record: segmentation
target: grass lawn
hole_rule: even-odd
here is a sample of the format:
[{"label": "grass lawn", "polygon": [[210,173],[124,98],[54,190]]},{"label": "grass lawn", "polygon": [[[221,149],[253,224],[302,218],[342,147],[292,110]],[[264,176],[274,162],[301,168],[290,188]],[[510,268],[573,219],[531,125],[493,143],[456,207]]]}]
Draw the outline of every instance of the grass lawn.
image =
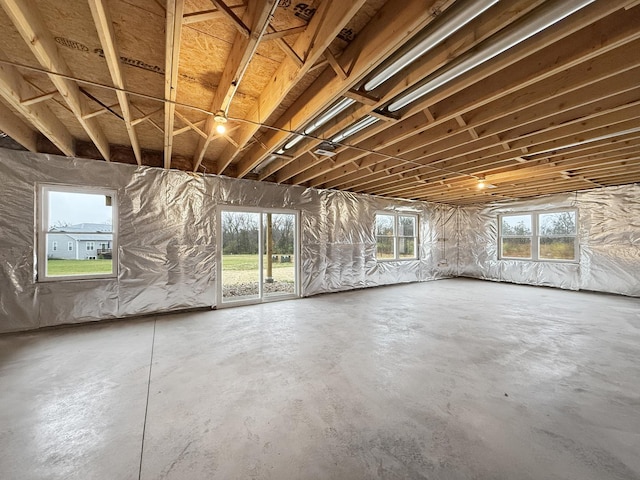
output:
[{"label": "grass lawn", "polygon": [[[225,285],[229,285],[243,283],[257,282],[259,277],[258,272],[259,260],[258,255],[223,255],[222,261],[223,273],[223,277]],[[273,276],[276,281],[289,282],[294,282],[294,272],[293,255],[290,262],[283,263],[277,262],[272,263],[273,272]],[[265,259],[265,269],[266,267],[266,257]]]},{"label": "grass lawn", "polygon": [[112,260],[108,259],[109,260],[47,260],[47,272],[49,276],[81,275],[85,274],[97,274],[112,273]]}]

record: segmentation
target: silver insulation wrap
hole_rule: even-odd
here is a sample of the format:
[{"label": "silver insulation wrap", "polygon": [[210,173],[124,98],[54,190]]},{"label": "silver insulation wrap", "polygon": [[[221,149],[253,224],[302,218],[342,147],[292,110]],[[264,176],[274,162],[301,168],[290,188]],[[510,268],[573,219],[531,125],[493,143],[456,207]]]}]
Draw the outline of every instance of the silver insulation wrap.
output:
[{"label": "silver insulation wrap", "polygon": [[[457,275],[490,280],[563,288],[573,290],[590,290],[636,296],[640,296],[640,184],[603,188],[581,192],[540,197],[536,199],[504,202],[460,208],[456,214],[459,220],[458,230],[460,237]],[[517,261],[519,260],[498,260],[498,217],[502,214],[563,209],[564,208],[578,209],[578,219],[579,263]]]},{"label": "silver insulation wrap", "polygon": [[[223,205],[298,210],[300,214],[301,290],[303,296],[396,283],[432,280],[455,274],[453,264],[439,265],[443,255],[454,251],[454,234],[445,242],[444,235],[457,221],[455,208],[435,204],[386,199],[343,192],[316,190],[214,176],[191,175],[185,172],[69,158],[0,149],[0,177],[2,181],[0,212],[0,332],[23,330],[55,325],[156,313],[181,309],[216,306],[217,285],[217,208]],[[118,241],[119,265],[118,278],[37,282],[35,271],[35,206],[38,183],[107,187],[118,191],[119,228]],[[374,216],[377,211],[411,212],[419,216],[420,260],[376,262],[375,257]]]},{"label": "silver insulation wrap", "polygon": [[[55,325],[116,318],[217,305],[217,208],[225,205],[296,210],[300,212],[300,233],[301,291],[303,296],[397,283],[435,280],[457,275],[497,281],[601,291],[640,297],[640,184],[532,199],[461,207],[388,199],[342,192],[310,189],[214,176],[193,175],[179,171],[67,158],[0,149],[0,332],[23,330]],[[35,203],[38,183],[105,187],[117,190],[119,215],[119,265],[118,278],[37,282],[35,271]],[[505,213],[552,210],[569,207],[578,209],[579,263],[537,262],[498,259],[498,215]],[[374,215],[385,210],[419,215],[419,260],[378,262],[375,258]]]}]

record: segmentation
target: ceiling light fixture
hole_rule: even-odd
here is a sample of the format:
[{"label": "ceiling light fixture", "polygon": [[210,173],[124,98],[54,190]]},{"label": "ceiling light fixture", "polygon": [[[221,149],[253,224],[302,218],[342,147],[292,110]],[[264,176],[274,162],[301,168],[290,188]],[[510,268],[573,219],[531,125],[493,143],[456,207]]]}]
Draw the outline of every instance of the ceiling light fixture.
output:
[{"label": "ceiling light fixture", "polygon": [[455,8],[446,12],[434,28],[429,28],[425,36],[416,44],[398,58],[371,77],[364,85],[364,90],[369,91],[373,90],[396,74],[450,36],[491,7],[496,4],[499,0],[482,0],[474,2],[466,8]]},{"label": "ceiling light fixture", "polygon": [[312,123],[305,128],[302,133],[295,132],[297,136],[284,145],[283,150],[288,150],[300,142],[305,138],[304,135],[308,135],[315,131],[318,128],[326,123],[355,102],[355,100],[348,98],[343,98],[312,121]]},{"label": "ceiling light fixture", "polygon": [[379,121],[379,119],[375,117],[367,115],[357,122],[336,135],[329,140],[334,143],[338,143],[348,137]]},{"label": "ceiling light fixture", "polygon": [[477,188],[480,190],[485,189],[486,187],[485,179],[484,176],[479,176],[478,179]]},{"label": "ceiling light fixture", "polygon": [[304,129],[304,134],[310,134],[318,128],[333,118],[338,114],[347,108],[355,102],[355,100],[350,98],[344,98],[331,107],[325,112],[315,119],[309,126]]},{"label": "ceiling light fixture", "polygon": [[302,134],[296,133],[296,136],[286,144],[283,146],[284,150],[287,150],[291,148],[300,142],[305,138]]},{"label": "ceiling light fixture", "polygon": [[615,132],[591,138],[585,139],[565,145],[555,146],[554,147],[539,151],[537,150],[530,155],[537,155],[550,152],[571,148],[582,145],[596,142],[630,134],[639,133],[640,131],[640,127],[636,127],[638,128],[634,128],[621,131]]},{"label": "ceiling light fixture", "polygon": [[484,42],[482,49],[464,56],[450,66],[445,68],[441,73],[428,77],[426,82],[419,85],[394,100],[387,108],[391,113],[397,111],[474,68],[535,35],[595,1],[596,0],[570,0],[568,1],[550,3],[548,8],[543,7],[543,11],[520,27],[515,26],[499,33]]},{"label": "ceiling light fixture", "polygon": [[226,131],[226,124],[228,120],[226,115],[224,111],[220,110],[215,113],[214,117],[215,127],[216,132],[221,135],[225,133]]},{"label": "ceiling light fixture", "polygon": [[257,174],[259,174],[268,166],[275,161],[278,157],[274,155],[270,155],[270,156],[256,167],[254,168],[253,172]]}]

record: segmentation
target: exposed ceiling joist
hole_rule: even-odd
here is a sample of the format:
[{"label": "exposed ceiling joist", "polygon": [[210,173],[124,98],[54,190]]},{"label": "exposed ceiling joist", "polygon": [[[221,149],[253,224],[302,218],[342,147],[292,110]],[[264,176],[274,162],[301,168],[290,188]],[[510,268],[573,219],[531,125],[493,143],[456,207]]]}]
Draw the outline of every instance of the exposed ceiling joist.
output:
[{"label": "exposed ceiling joist", "polygon": [[[392,149],[391,145],[424,131],[435,128],[440,124],[472,110],[481,108],[485,115],[504,115],[504,109],[485,108],[491,102],[567,70],[569,66],[588,61],[615,49],[619,45],[633,41],[638,35],[636,19],[629,17],[629,13],[604,20],[596,29],[588,27],[617,9],[610,2],[590,11],[591,16],[585,15],[567,19],[568,29],[558,27],[543,34],[517,49],[509,60],[499,58],[478,68],[474,75],[480,80],[490,77],[489,81],[481,82],[473,88],[475,95],[470,95],[466,87],[455,84],[448,86],[413,106],[405,119],[360,146],[365,150],[378,150],[385,154],[384,148]],[[361,152],[349,151],[332,166],[323,165],[315,171],[325,177],[330,170],[341,169],[355,159],[364,156]],[[423,127],[407,127],[408,120],[415,116],[422,117],[427,106],[435,121],[423,122]],[[538,98],[545,99],[549,97],[548,90],[540,89],[536,94]],[[558,46],[553,42],[566,38],[569,32],[575,32],[571,39]],[[455,126],[442,134],[449,135],[466,127]],[[372,158],[365,164],[370,165],[378,160]],[[485,90],[485,94],[479,95],[477,90]],[[458,83],[468,83],[467,78]],[[472,128],[478,123],[469,123]],[[312,185],[321,184],[313,180]],[[605,69],[611,70],[611,63]],[[499,68],[506,64],[511,67]],[[521,94],[518,101],[523,102]],[[587,74],[584,79],[592,78]]]},{"label": "exposed ceiling joist", "polygon": [[[347,2],[335,0],[326,0],[322,4],[309,23],[304,33],[299,36],[294,45],[294,50],[298,52],[304,52],[304,65],[300,68],[290,59],[285,59],[273,76],[269,88],[261,94],[256,105],[247,116],[248,122],[240,128],[240,133],[235,137],[240,147],[234,149],[228,148],[224,150],[219,159],[218,172],[222,173],[227,166],[237,157],[240,152],[258,130],[260,124],[268,118],[291,90],[317,61],[345,25],[363,4],[363,0]],[[265,159],[263,155],[252,155],[252,148],[237,166],[237,176],[243,177]]]},{"label": "exposed ceiling joist", "polygon": [[[75,156],[75,141],[68,130],[44,103],[23,104],[22,99],[35,98],[39,93],[33,86],[26,82],[17,69],[11,66],[0,64],[0,94],[10,105],[43,134],[67,156]],[[22,143],[19,139],[15,138],[17,142]],[[10,132],[3,128],[6,133]]]},{"label": "exposed ceiling joist", "polygon": [[[0,0],[0,4],[3,8],[39,63],[48,71],[62,74],[66,76],[73,76],[72,72],[59,52],[53,37],[46,27],[37,8],[32,0]],[[83,115],[88,109],[86,99],[81,93],[77,84],[65,77],[56,75],[49,75],[50,79],[62,96],[80,124],[97,148],[105,160],[110,161],[110,148],[107,139],[98,123],[93,119],[84,119]]]},{"label": "exposed ceiling joist", "polygon": [[[0,93],[4,105],[0,128],[28,149],[55,152],[34,132],[35,128],[68,155],[77,154],[98,158],[102,155],[86,142],[92,124],[101,127],[114,161],[158,166],[164,149],[164,166],[284,183],[461,204],[639,181],[640,135],[640,4],[635,0],[406,0],[401,9],[393,0],[322,0],[303,4],[265,0],[259,2],[170,0],[143,7],[140,2],[87,1],[89,5],[49,0],[0,0],[0,20],[8,31],[0,39]],[[213,112],[224,122],[229,114],[226,133],[214,132]],[[164,126],[160,125],[157,101],[163,103]],[[495,49],[506,38],[510,45],[497,53]],[[419,96],[397,102],[419,88]],[[481,178],[492,188],[477,188]],[[165,41],[164,52],[152,47]]]},{"label": "exposed ceiling joist", "polygon": [[38,132],[24,122],[21,118],[16,115],[6,106],[0,101],[0,130],[8,135],[28,150],[33,152],[37,152],[37,142]]},{"label": "exposed ceiling joist", "polygon": [[132,121],[132,117],[130,109],[129,100],[125,92],[127,88],[122,72],[120,61],[120,55],[117,48],[112,20],[105,4],[105,0],[89,0],[89,3],[98,35],[103,49],[105,59],[114,85],[117,89],[116,94],[128,134],[131,145],[138,165],[142,165],[142,155],[137,135]]},{"label": "exposed ceiling joist", "polygon": [[[394,3],[388,1],[354,41],[350,43],[341,56],[341,61],[350,76],[345,80],[336,76],[333,70],[325,70],[311,86],[287,110],[279,119],[276,126],[296,130],[303,127],[305,123],[330,105],[334,98],[351,88],[376,66],[380,64],[388,55],[436,18],[434,12],[440,12],[453,2],[430,0],[427,4],[422,0],[410,0],[404,3],[403,8],[399,11]],[[289,135],[285,132],[268,132],[261,140],[260,144],[256,144],[245,152],[238,166],[238,176],[244,176],[263,161],[273,151],[280,147]],[[230,152],[222,155],[223,161],[228,163],[239,152]],[[273,110],[260,108],[259,112],[264,112],[262,118],[257,117],[255,122],[259,123]],[[245,130],[253,135],[257,128],[246,127]],[[339,2],[344,5],[350,2]]]},{"label": "exposed ceiling joist", "polygon": [[[262,37],[265,33],[277,4],[277,0],[259,0],[251,3],[244,14],[243,19],[250,26],[250,35],[245,36],[240,31],[236,36],[220,80],[209,109],[213,112],[223,111],[226,115],[231,100],[235,94],[250,62],[254,55]],[[209,117],[205,124],[204,130],[207,136],[199,139],[194,155],[194,165],[193,170],[197,171],[215,132],[215,121],[213,117]]]},{"label": "exposed ceiling joist", "polygon": [[182,22],[184,5],[184,0],[167,0],[166,19],[165,56],[165,75],[164,96],[165,100],[164,109],[164,168],[169,169],[171,166],[171,162],[173,147],[173,143],[176,100],[178,83],[178,74],[181,39]]}]

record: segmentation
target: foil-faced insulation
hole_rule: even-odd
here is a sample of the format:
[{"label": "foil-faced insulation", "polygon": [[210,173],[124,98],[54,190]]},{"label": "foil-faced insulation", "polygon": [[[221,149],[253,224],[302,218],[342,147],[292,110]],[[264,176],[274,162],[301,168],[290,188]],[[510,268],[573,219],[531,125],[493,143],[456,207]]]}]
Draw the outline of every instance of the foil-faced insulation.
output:
[{"label": "foil-faced insulation", "polygon": [[[325,191],[213,176],[192,175],[185,172],[36,154],[0,149],[0,171],[2,182],[0,215],[0,332],[32,329],[46,326],[131,316],[190,308],[215,306],[217,302],[217,208],[225,205],[296,210],[300,212],[301,291],[303,296],[396,283],[431,280],[451,275],[450,269],[438,265],[441,253],[441,237],[455,215],[456,208],[429,203],[387,199],[336,191]],[[38,183],[104,187],[117,190],[119,218],[119,265],[118,278],[38,282],[35,273],[35,204]],[[419,260],[376,262],[375,257],[374,217],[377,211],[411,212],[419,216]]]},{"label": "foil-faced insulation", "polygon": [[[508,201],[458,208],[460,242],[457,275],[490,280],[554,287],[573,290],[590,290],[636,296],[640,296],[640,184],[603,188],[574,193],[552,195],[528,200]],[[558,210],[567,208],[578,210],[578,227],[579,261],[574,263],[546,261],[502,260],[498,259],[498,216],[504,214]]]},{"label": "foil-faced insulation", "polygon": [[[300,235],[301,291],[303,296],[404,282],[426,281],[458,275],[491,280],[608,292],[640,296],[640,184],[532,199],[461,207],[381,198],[344,192],[311,189],[213,176],[194,175],[179,171],[66,158],[0,149],[0,173],[2,180],[0,214],[0,332],[201,307],[211,307],[217,304],[217,209],[224,205],[295,210],[300,212]],[[35,202],[38,183],[105,187],[117,190],[119,206],[119,267],[118,278],[38,282],[35,273]],[[578,210],[580,261],[575,263],[498,260],[498,216],[502,213],[554,210],[570,207]],[[419,216],[419,260],[378,262],[375,258],[374,214],[386,211],[413,213]]]}]

